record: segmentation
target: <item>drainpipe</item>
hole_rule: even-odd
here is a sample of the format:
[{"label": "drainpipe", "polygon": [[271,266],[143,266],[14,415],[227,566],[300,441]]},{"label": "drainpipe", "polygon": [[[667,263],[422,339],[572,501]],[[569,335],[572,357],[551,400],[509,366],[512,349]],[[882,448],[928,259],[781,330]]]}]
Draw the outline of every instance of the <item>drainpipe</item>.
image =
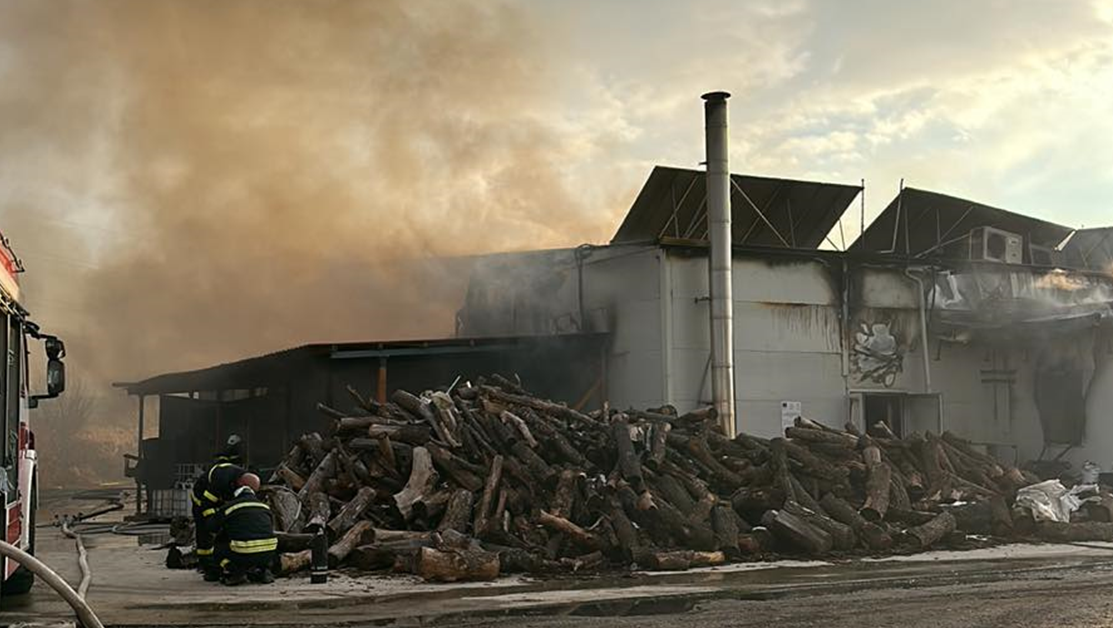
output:
[{"label": "drainpipe", "polygon": [[713,398],[722,430],[730,439],[736,436],[734,412],[732,257],[730,178],[728,155],[728,129],[727,100],[730,95],[725,92],[713,92],[702,95],[705,101],[706,173],[708,229],[710,245],[709,260],[710,282],[711,351],[712,361],[711,369]]},{"label": "drainpipe", "polygon": [[930,360],[929,341],[927,331],[927,315],[926,298],[923,280],[913,274],[911,269],[906,268],[903,273],[910,279],[916,283],[918,291],[918,298],[920,314],[920,320],[923,360],[924,380],[925,392],[928,393],[932,392],[932,386]]}]

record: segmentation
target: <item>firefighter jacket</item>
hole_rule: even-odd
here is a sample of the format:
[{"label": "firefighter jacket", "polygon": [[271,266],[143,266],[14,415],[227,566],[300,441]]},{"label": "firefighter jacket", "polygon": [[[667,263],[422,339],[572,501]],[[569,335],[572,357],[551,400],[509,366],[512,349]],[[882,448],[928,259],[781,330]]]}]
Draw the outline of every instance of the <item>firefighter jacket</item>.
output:
[{"label": "firefighter jacket", "polygon": [[228,545],[229,550],[236,554],[253,554],[277,550],[277,540],[269,507],[259,499],[249,487],[239,487],[231,498],[225,502],[214,516],[206,520],[210,530],[215,533],[219,533]]},{"label": "firefighter jacket", "polygon": [[200,509],[202,517],[209,517],[215,514],[220,504],[231,497],[236,489],[235,482],[246,472],[243,468],[231,463],[217,461],[206,472],[196,479],[191,495],[191,499],[195,507]]}]

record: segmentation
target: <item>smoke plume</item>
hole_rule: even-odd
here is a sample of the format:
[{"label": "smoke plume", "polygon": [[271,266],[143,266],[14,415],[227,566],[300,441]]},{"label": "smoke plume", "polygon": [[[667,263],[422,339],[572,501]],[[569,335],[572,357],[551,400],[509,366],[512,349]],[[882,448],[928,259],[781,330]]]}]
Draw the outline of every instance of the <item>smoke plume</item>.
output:
[{"label": "smoke plume", "polygon": [[548,64],[536,22],[513,6],[497,2],[387,2],[260,0],[47,0],[32,2],[0,1],[0,226],[26,258],[29,306],[41,323],[68,336],[71,368],[102,392],[107,382],[196,367],[307,342],[449,335],[465,287],[467,256],[491,251],[575,244],[608,236],[616,212],[583,202],[564,178],[578,147],[546,115]]}]

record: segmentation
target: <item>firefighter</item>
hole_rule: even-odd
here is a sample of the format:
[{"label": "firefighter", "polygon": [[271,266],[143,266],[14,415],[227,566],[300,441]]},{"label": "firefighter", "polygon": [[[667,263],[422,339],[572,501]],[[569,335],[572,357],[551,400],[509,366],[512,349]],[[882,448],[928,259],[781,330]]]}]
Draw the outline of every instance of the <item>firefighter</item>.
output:
[{"label": "firefighter", "polygon": [[216,537],[216,558],[222,571],[221,581],[226,585],[235,586],[249,581],[268,584],[274,581],[271,569],[277,553],[277,540],[269,507],[255,495],[261,483],[259,477],[251,473],[245,473],[235,481],[236,487],[231,497],[221,506],[216,515],[206,521]]},{"label": "firefighter", "polygon": [[205,521],[217,513],[222,503],[231,497],[235,488],[235,482],[247,471],[241,466],[243,443],[239,436],[234,434],[227,440],[225,448],[214,457],[214,462],[196,479],[190,496],[193,503],[192,511],[195,530],[196,551],[199,561],[199,566],[206,581],[216,581],[220,579],[221,572],[213,556],[214,552],[213,537],[209,530],[211,526]]}]

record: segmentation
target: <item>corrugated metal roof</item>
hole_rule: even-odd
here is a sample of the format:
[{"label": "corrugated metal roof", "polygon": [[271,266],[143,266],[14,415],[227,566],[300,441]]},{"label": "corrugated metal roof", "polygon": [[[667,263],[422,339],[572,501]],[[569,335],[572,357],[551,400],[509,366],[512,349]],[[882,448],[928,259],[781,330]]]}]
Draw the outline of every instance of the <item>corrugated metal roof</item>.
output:
[{"label": "corrugated metal roof", "polygon": [[1071,228],[968,200],[920,189],[904,188],[849,248],[853,252],[890,253],[903,256],[921,256],[946,249],[941,243],[960,241],[977,227],[993,227],[1024,236],[1028,243],[1055,248],[1071,232]]},{"label": "corrugated metal roof", "polygon": [[[734,174],[732,178],[732,228],[734,245],[744,245],[798,248],[815,248],[819,246],[860,191],[860,186],[762,177]],[[664,237],[703,240],[707,239],[706,174],[699,170],[657,166],[651,173],[611,243],[656,241]]]},{"label": "corrugated metal roof", "polygon": [[170,394],[203,391],[257,388],[284,382],[291,377],[306,376],[313,361],[323,359],[371,359],[381,357],[405,357],[467,353],[471,352],[532,351],[542,344],[572,339],[603,342],[607,335],[598,333],[575,333],[558,335],[468,338],[449,338],[420,340],[371,341],[309,344],[196,370],[163,374],[136,382],[114,383],[115,387],[122,388],[132,395]]}]

